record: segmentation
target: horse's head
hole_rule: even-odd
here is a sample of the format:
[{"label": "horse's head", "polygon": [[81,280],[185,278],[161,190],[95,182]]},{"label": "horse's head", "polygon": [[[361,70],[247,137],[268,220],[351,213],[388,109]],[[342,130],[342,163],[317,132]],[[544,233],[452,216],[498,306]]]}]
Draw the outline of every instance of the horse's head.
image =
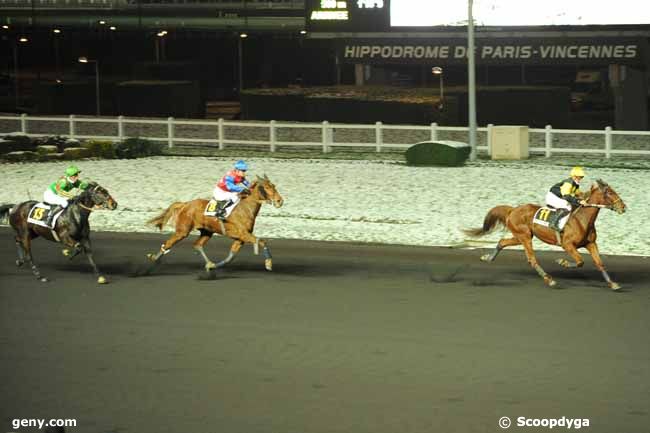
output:
[{"label": "horse's head", "polygon": [[283,204],[283,198],[276,189],[275,185],[270,181],[265,174],[263,178],[258,176],[252,186],[252,193],[256,195],[259,200],[272,204],[277,208],[281,207]]},{"label": "horse's head", "polygon": [[117,206],[117,202],[115,201],[107,190],[95,182],[91,182],[87,188],[85,192],[88,196],[94,207],[100,207],[106,209],[114,210]]},{"label": "horse's head", "polygon": [[597,204],[602,205],[609,209],[615,210],[617,213],[621,214],[626,211],[626,205],[614,189],[601,179],[599,179],[592,185],[588,202],[591,204]]}]

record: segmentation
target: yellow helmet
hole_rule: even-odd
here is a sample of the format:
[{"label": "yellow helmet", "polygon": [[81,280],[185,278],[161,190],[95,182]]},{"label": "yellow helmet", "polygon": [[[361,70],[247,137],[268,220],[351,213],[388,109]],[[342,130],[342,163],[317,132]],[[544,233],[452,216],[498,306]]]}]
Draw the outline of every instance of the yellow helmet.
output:
[{"label": "yellow helmet", "polygon": [[585,177],[585,172],[583,168],[584,167],[576,166],[572,168],[570,174],[571,177]]}]

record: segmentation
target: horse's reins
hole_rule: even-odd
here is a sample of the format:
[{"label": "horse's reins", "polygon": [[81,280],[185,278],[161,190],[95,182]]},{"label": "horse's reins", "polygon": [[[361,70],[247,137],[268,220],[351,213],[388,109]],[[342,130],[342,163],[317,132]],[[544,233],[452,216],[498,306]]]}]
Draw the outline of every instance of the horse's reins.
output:
[{"label": "horse's reins", "polygon": [[622,201],[620,197],[619,198],[609,205],[599,204],[590,204],[588,202],[585,206],[584,204],[583,207],[594,207],[604,209],[614,209],[614,207],[618,202]]},{"label": "horse's reins", "polygon": [[[84,209],[89,211],[90,212],[91,212],[96,209],[100,209],[105,208],[103,209],[108,209],[108,206],[104,205],[99,205],[97,204],[91,207],[86,206],[82,203],[81,202],[77,202],[78,205]],[[97,191],[95,191],[99,185],[96,185],[91,188],[91,190],[93,193]]]}]

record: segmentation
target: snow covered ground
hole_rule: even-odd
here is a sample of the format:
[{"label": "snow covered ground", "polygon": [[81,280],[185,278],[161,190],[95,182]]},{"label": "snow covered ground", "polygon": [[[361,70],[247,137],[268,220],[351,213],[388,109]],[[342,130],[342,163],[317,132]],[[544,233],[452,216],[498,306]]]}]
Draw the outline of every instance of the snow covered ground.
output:
[{"label": "snow covered ground", "polygon": [[[268,175],[285,199],[285,205],[279,209],[264,205],[256,226],[256,235],[263,237],[441,246],[461,246],[469,240],[459,229],[480,226],[487,211],[497,204],[540,203],[550,185],[568,176],[568,167],[547,164],[482,161],[457,168],[416,168],[389,161],[350,161],[311,159],[278,159],[257,157],[247,159],[251,167],[250,175]],[[75,162],[83,170],[82,177],[96,181],[108,189],[119,203],[118,210],[96,212],[90,217],[93,230],[118,231],[155,231],[144,222],[172,202],[209,196],[215,182],[233,163],[232,159],[200,157],[154,157],[134,160],[91,160]],[[650,173],[646,170],[614,168],[587,168],[587,176],[583,189],[600,177],[614,187],[628,206],[628,212],[620,216],[611,211],[602,211],[597,222],[601,253],[650,256],[650,225],[647,220],[650,213]],[[1,188],[0,203],[15,203],[31,197],[41,199],[45,187],[60,176],[67,165],[63,162],[42,163],[0,164]],[[502,233],[496,232],[483,239],[489,242],[474,245],[493,246]],[[540,249],[556,249],[536,241],[535,246]]]}]

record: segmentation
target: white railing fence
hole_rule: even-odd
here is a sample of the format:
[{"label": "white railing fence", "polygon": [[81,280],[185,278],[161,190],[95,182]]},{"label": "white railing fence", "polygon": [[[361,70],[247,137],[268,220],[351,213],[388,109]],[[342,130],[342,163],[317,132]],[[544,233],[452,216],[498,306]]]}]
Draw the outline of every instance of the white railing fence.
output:
[{"label": "white railing fence", "polygon": [[[446,139],[467,141],[467,127],[455,127],[441,126],[435,123],[425,126],[411,125],[367,124],[311,123],[296,123],[272,121],[179,120],[174,118],[158,119],[127,118],[123,116],[111,117],[78,117],[74,115],[60,117],[32,116],[24,115],[0,116],[0,135],[16,132],[32,137],[56,135],[77,139],[91,139],[120,141],[128,137],[137,137],[166,143],[170,148],[177,144],[214,146],[222,150],[227,146],[250,145],[267,148],[273,153],[281,146],[319,147],[325,154],[336,147],[373,148],[378,152],[386,149],[407,148],[419,141]],[[547,157],[557,154],[568,153],[599,154],[609,158],[615,155],[640,156],[650,156],[650,131],[617,131],[609,127],[602,130],[586,130],[554,129],[549,125],[544,128],[530,128],[530,153],[543,154]],[[478,129],[478,152],[489,153],[492,124]]]}]

